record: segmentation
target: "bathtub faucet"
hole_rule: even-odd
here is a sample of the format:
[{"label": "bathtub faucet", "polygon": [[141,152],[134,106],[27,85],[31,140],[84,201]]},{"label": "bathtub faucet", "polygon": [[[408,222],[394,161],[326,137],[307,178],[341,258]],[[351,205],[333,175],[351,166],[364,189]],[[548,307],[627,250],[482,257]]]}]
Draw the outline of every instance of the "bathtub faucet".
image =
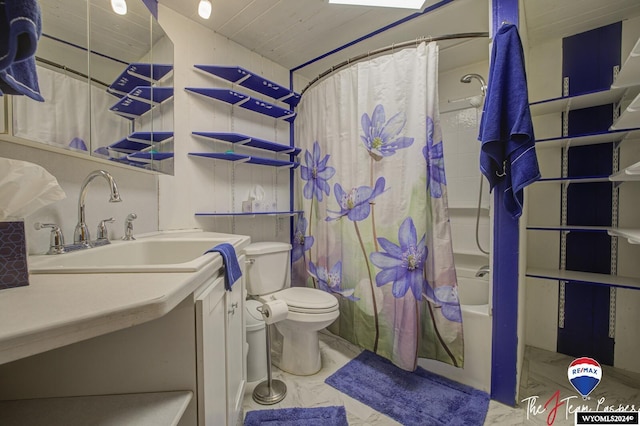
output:
[{"label": "bathtub faucet", "polygon": [[490,273],[490,269],[489,265],[484,265],[476,272],[475,277],[483,277]]}]

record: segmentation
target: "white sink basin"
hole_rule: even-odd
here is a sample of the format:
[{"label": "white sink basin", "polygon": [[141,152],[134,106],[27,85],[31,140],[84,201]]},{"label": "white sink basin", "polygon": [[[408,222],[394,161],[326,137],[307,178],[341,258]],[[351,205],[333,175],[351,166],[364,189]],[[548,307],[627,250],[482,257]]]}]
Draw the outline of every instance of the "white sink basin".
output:
[{"label": "white sink basin", "polygon": [[51,255],[33,256],[29,258],[29,271],[33,274],[68,273],[110,273],[119,272],[123,273],[142,272],[194,272],[199,270],[212,260],[218,253],[210,253],[204,254],[207,250],[221,243],[229,243],[236,246],[246,237],[234,235],[209,233],[192,234],[187,237],[179,236],[182,234],[157,236],[130,241],[113,241],[110,245],[76,251],[59,255]]}]

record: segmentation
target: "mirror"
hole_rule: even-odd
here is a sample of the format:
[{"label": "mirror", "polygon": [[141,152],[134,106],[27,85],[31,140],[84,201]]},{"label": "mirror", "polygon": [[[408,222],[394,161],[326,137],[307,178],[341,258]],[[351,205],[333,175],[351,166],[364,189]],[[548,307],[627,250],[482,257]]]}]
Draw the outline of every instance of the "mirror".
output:
[{"label": "mirror", "polygon": [[36,60],[39,84],[45,103],[40,103],[21,96],[12,97],[12,132],[15,137],[45,144],[141,168],[173,174],[173,44],[141,0],[128,0],[126,16],[114,13],[108,0],[39,0],[42,12],[43,31],[36,54]]}]

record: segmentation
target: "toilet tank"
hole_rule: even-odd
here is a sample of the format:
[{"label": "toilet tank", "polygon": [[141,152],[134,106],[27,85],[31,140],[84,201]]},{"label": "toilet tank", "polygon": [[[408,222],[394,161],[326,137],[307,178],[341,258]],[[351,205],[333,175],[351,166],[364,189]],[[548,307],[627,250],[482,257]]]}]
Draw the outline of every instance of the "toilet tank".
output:
[{"label": "toilet tank", "polygon": [[287,276],[290,266],[289,258],[292,246],[288,243],[274,242],[260,242],[251,244],[244,249],[248,263],[247,270],[246,286],[248,294],[253,295],[265,295],[283,289],[286,285]]}]

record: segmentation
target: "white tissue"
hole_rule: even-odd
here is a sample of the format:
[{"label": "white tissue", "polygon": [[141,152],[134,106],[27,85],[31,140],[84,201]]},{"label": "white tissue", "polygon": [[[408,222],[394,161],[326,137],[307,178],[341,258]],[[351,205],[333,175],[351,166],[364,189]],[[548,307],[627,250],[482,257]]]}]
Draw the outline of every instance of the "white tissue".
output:
[{"label": "white tissue", "polygon": [[287,318],[288,314],[288,306],[286,302],[282,300],[273,300],[263,304],[262,309],[262,313],[264,320],[267,325],[275,323],[283,320]]},{"label": "white tissue", "polygon": [[56,201],[64,199],[66,195],[53,176],[40,166],[29,162],[0,158],[0,220],[6,220],[10,218],[23,218],[43,207]]}]

